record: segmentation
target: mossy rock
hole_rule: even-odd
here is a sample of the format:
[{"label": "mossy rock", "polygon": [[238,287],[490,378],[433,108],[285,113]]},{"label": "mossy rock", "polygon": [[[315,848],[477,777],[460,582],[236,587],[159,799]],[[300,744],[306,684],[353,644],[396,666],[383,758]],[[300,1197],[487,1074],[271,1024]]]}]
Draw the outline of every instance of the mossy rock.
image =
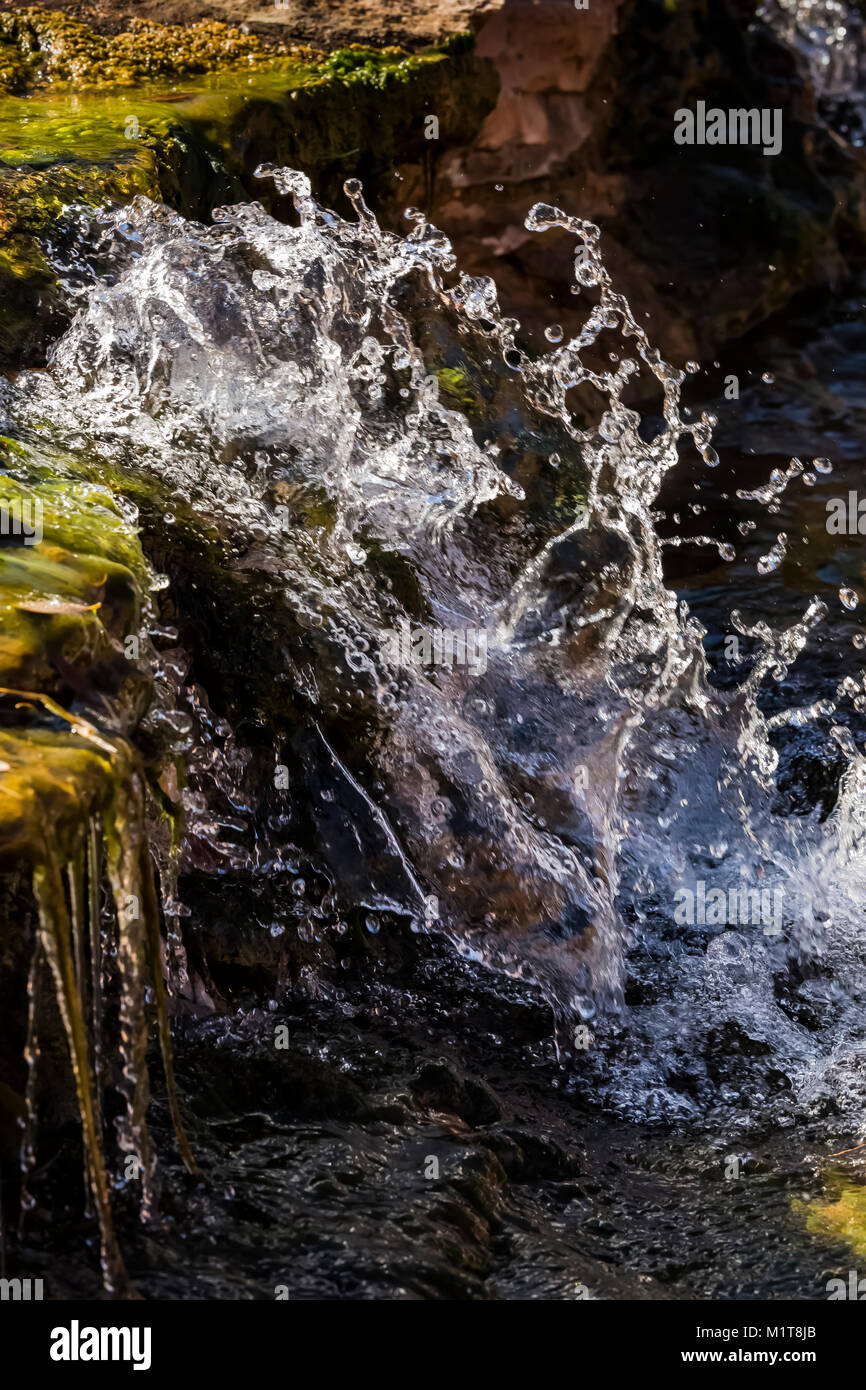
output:
[{"label": "mossy rock", "polygon": [[62,12],[29,7],[0,14],[0,89],[17,94],[50,84],[67,84],[90,89],[135,84],[157,77],[183,77],[218,71],[241,65],[246,68],[307,65],[323,57],[312,49],[272,43],[224,24],[206,20],[184,27],[133,19],[125,32],[106,36]]},{"label": "mossy rock", "polygon": [[397,46],[378,48],[356,43],[327,53],[312,47],[266,38],[217,21],[204,19],[186,26],[133,18],[124,32],[105,35],[61,11],[30,7],[0,12],[0,90],[17,95],[50,87],[94,90],[143,85],[154,80],[179,79],[208,75],[223,77],[235,71],[283,73],[296,85],[335,81],[345,86],[367,86],[383,90],[411,82],[419,73],[450,56],[455,57],[471,48],[471,36],[458,34],[441,46],[413,54]]},{"label": "mossy rock", "polygon": [[41,862],[45,854],[45,838],[49,835],[65,859],[71,858],[72,843],[90,817],[103,816],[115,792],[118,772],[110,754],[75,734],[49,729],[0,730],[0,865],[5,869]]},{"label": "mossy rock", "polygon": [[[121,1289],[127,1282],[113,1227],[96,1070],[102,1015],[96,1001],[102,949],[114,953],[121,1025],[122,1065],[132,1082],[128,1100],[143,1184],[149,1189],[154,1158],[144,1118],[147,1106],[148,993],[152,991],[170,1103],[184,1162],[195,1169],[177,1109],[162,969],[158,906],[149,847],[148,784],[155,790],[156,768],[147,765],[135,742],[138,725],[151,704],[152,684],[144,619],[150,581],[136,529],[123,515],[110,491],[68,460],[6,440],[0,444],[0,868],[0,941],[5,961],[17,962],[19,979],[3,975],[4,1009],[13,1035],[21,1036],[27,980],[39,963],[50,977],[72,1064],[70,1084],[81,1116],[86,1170],[99,1223],[106,1286]],[[107,947],[101,897],[106,886],[115,909]],[[22,911],[22,876],[29,876],[33,896]]]},{"label": "mossy rock", "polygon": [[431,182],[434,157],[450,144],[468,140],[496,99],[497,83],[491,67],[475,59],[465,36],[425,53],[354,46],[328,53],[268,41],[207,21],[186,28],[134,21],[126,33],[104,36],[62,13],[31,8],[0,13],[0,290],[5,304],[0,329],[0,368],[40,364],[50,339],[61,331],[76,303],[64,282],[64,256],[75,234],[72,206],[122,205],[141,193],[197,220],[208,220],[212,207],[249,197],[252,170],[262,161],[293,165],[309,172],[322,198],[334,199],[349,173],[362,177],[375,198],[378,179],[393,193],[391,176],[398,161],[423,162]]},{"label": "mossy rock", "polygon": [[[0,447],[0,700],[0,733],[8,745],[0,780],[0,861],[35,855],[45,833],[53,834],[69,815],[86,821],[91,803],[104,794],[105,776],[150,703],[151,676],[138,654],[148,572],[137,535],[121,515],[110,491],[38,459],[19,444],[2,440]],[[57,797],[55,811],[45,802]],[[33,756],[28,774],[28,748]]]}]

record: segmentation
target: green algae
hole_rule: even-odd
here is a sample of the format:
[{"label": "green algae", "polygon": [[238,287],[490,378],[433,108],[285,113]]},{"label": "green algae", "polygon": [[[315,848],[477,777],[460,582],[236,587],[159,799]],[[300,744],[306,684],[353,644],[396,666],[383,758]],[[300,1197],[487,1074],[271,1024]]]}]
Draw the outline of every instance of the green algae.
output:
[{"label": "green algae", "polygon": [[29,535],[1,537],[8,542],[0,548],[0,684],[17,689],[37,690],[56,697],[71,686],[82,696],[113,710],[117,719],[129,725],[141,715],[149,697],[149,678],[124,657],[124,639],[138,632],[141,621],[141,597],[147,583],[146,568],[136,537],[124,522],[108,490],[94,483],[46,474],[47,464],[23,466],[20,457],[0,440],[0,497],[0,516],[27,519],[36,524]]},{"label": "green algae", "polygon": [[477,408],[478,400],[478,392],[473,389],[472,382],[469,374],[463,367],[442,367],[435,369],[434,374],[439,382],[442,394],[467,412]]},{"label": "green algae", "polygon": [[[316,142],[322,143],[324,119],[314,114],[320,104],[329,122],[337,110],[367,118],[371,96],[384,128],[391,118],[381,96],[390,92],[399,103],[412,91],[422,97],[424,110],[436,93],[443,99],[435,112],[443,124],[458,104],[474,105],[468,87],[456,104],[446,75],[464,77],[472,43],[470,35],[460,35],[433,49],[411,54],[398,47],[376,49],[357,44],[325,54],[305,47],[270,44],[225,25],[206,21],[185,28],[133,20],[127,33],[104,37],[65,14],[33,8],[0,13],[0,159],[13,167],[57,161],[102,164],[131,153],[130,143],[143,137],[159,139],[216,132],[216,145],[225,150],[248,105],[275,103],[285,115],[307,117],[312,111]],[[313,98],[313,107],[290,105],[304,95]],[[405,127],[413,108],[396,110]]]},{"label": "green algae", "polygon": [[75,959],[79,938],[73,938],[62,875],[56,857],[48,851],[34,869],[33,886],[39,917],[39,945],[52,973],[58,1006],[67,1037],[82,1125],[86,1166],[100,1227],[103,1276],[107,1287],[113,1291],[126,1283],[123,1264],[113,1227],[108,1181],[100,1135],[97,1128],[94,1078],[80,985],[75,969]]}]

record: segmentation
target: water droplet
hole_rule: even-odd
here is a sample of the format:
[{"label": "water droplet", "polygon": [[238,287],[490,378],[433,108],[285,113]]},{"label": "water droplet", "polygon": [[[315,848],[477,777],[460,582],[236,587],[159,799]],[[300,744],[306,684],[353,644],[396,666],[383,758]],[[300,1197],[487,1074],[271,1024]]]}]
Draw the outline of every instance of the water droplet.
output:
[{"label": "water droplet", "polygon": [[849,588],[841,588],[839,591],[839,598],[845,608],[851,610],[857,607],[859,602],[858,596],[855,591]]},{"label": "water droplet", "polygon": [[600,275],[596,266],[591,262],[575,264],[575,276],[579,283],[585,287],[589,287],[597,285],[600,279]]},{"label": "water droplet", "polygon": [[576,1014],[585,1021],[591,1020],[596,1015],[596,1006],[593,1000],[586,996],[580,995],[575,995],[572,999],[572,1006]]}]

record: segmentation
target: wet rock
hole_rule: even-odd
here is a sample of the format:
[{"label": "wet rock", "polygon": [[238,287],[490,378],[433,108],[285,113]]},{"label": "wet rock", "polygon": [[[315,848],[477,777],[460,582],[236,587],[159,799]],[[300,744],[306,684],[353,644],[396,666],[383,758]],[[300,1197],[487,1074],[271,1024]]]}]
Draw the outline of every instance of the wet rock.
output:
[{"label": "wet rock", "polygon": [[744,1081],[751,1061],[772,1056],[772,1048],[765,1038],[751,1035],[739,1020],[731,1019],[725,1024],[712,1030],[706,1035],[705,1056],[708,1076],[717,1086],[727,1081],[733,1086]]},{"label": "wet rock", "polygon": [[501,1118],[501,1108],[494,1094],[485,1083],[462,1077],[453,1066],[445,1062],[426,1064],[413,1082],[413,1092],[418,1102],[429,1109],[452,1112],[474,1128],[493,1123]]}]

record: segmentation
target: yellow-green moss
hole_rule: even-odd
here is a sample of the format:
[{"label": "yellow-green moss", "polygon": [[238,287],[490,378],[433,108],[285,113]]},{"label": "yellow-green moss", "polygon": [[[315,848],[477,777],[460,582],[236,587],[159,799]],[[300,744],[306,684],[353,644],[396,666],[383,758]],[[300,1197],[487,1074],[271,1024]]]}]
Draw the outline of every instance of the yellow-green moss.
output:
[{"label": "yellow-green moss", "polygon": [[831,1190],[826,1201],[805,1203],[797,1198],[793,1204],[794,1211],[805,1220],[806,1227],[810,1234],[823,1239],[836,1238],[849,1247],[853,1255],[860,1257],[866,1256],[866,1185],[851,1182],[850,1176],[841,1172],[827,1174]]},{"label": "yellow-green moss", "polygon": [[138,85],[158,79],[185,79],[206,74],[271,70],[289,75],[297,85],[316,80],[368,85],[381,88],[401,81],[459,48],[459,44],[415,55],[397,47],[378,49],[354,44],[327,54],[309,47],[275,42],[216,21],[203,20],[189,26],[169,25],[133,18],[125,32],[104,36],[65,13],[29,7],[0,13],[0,91],[19,93],[51,86],[99,89]]},{"label": "yellow-green moss", "polygon": [[460,367],[442,367],[435,370],[435,375],[439,383],[443,395],[465,410],[473,410],[477,405],[478,397],[468,372]]},{"label": "yellow-green moss", "polygon": [[[101,704],[111,700],[130,725],[141,712],[146,696],[144,676],[123,654],[126,636],[138,634],[146,568],[136,536],[123,521],[107,489],[64,477],[46,477],[43,468],[24,464],[19,453],[0,443],[0,506],[4,534],[0,539],[0,686],[39,691],[53,696],[70,687]],[[28,518],[28,533],[13,534],[23,515]]]},{"label": "yellow-green moss", "polygon": [[102,88],[134,84],[155,78],[179,78],[241,66],[246,68],[302,66],[323,56],[308,48],[270,43],[225,24],[204,20],[190,26],[170,26],[133,18],[126,32],[104,36],[65,13],[29,7],[0,14],[0,88],[10,92],[31,90],[47,83]]}]

